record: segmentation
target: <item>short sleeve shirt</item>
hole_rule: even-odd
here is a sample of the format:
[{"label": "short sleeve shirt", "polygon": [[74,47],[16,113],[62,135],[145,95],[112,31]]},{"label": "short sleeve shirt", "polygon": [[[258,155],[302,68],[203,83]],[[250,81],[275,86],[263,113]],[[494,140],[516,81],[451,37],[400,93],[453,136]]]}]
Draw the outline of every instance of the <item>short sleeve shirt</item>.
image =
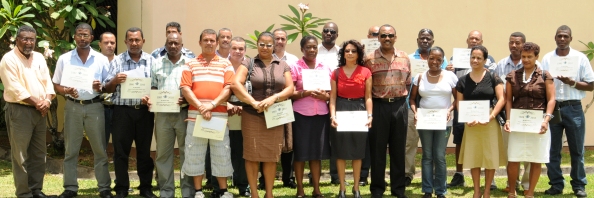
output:
[{"label": "short sleeve shirt", "polygon": [[379,49],[366,56],[365,66],[371,71],[373,78],[373,83],[372,94],[373,98],[385,98],[404,97],[408,95],[407,85],[410,85],[411,81],[410,62],[408,55],[403,51],[394,49],[394,57],[392,61],[388,59],[392,57],[384,57]]},{"label": "short sleeve shirt", "polygon": [[284,61],[277,59],[273,59],[270,66],[266,67],[264,62],[262,62],[258,55],[254,59],[254,67],[252,72],[250,76],[250,80],[252,85],[252,96],[256,101],[260,101],[264,99],[282,91],[285,87],[285,79],[284,74],[291,71],[290,66]]},{"label": "short sleeve shirt", "polygon": [[533,109],[544,110],[547,105],[546,92],[546,87],[545,80],[553,80],[553,78],[549,72],[541,70],[540,68],[536,68],[532,77],[528,83],[523,83],[523,76],[524,68],[519,69],[511,72],[506,76],[506,80],[512,87],[512,93],[513,99],[512,108],[525,109]]},{"label": "short sleeve shirt", "polygon": [[493,75],[488,71],[486,71],[481,81],[477,83],[472,80],[469,74],[460,77],[457,83],[456,88],[457,91],[463,94],[464,100],[489,100],[492,106],[492,99],[495,98],[496,93],[493,85],[503,84],[502,80],[498,77]]},{"label": "short sleeve shirt", "polygon": [[[328,107],[326,101],[317,99],[310,96],[308,96],[294,101],[293,106],[294,111],[306,116],[323,115],[328,114]],[[305,70],[310,69],[303,59],[301,59],[296,62],[293,62],[290,66],[292,79],[294,83],[296,91],[303,91],[303,84],[302,71]],[[314,70],[320,70],[327,71],[328,76],[324,77],[329,81],[332,72],[330,68],[324,65],[320,62],[316,61]]]},{"label": "short sleeve shirt", "polygon": [[365,97],[365,83],[367,79],[371,77],[371,73],[369,69],[363,66],[357,66],[357,67],[350,77],[347,77],[342,67],[339,68],[332,73],[332,80],[336,82],[337,76],[336,78],[336,73],[338,73],[337,92],[337,96],[344,98],[361,98]]}]

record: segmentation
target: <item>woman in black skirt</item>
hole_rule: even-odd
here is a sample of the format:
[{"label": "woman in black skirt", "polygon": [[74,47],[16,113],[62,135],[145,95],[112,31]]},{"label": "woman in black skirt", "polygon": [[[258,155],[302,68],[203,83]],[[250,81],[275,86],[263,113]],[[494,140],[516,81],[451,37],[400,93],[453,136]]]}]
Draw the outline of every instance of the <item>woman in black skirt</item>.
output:
[{"label": "woman in black skirt", "polygon": [[296,88],[291,98],[294,101],[293,106],[295,121],[292,125],[293,129],[294,157],[294,167],[297,184],[297,190],[296,197],[305,197],[303,186],[303,177],[305,161],[309,161],[309,166],[312,174],[313,198],[322,197],[319,187],[319,182],[321,171],[321,160],[330,159],[329,130],[330,126],[329,119],[329,114],[327,102],[329,99],[329,92],[326,90],[304,90],[303,83],[303,70],[316,70],[323,71],[328,75],[322,76],[318,76],[322,79],[329,80],[331,72],[330,67],[316,60],[318,49],[318,43],[316,37],[310,35],[302,38],[300,44],[303,58],[290,65],[293,82]]},{"label": "woman in black skirt", "polygon": [[[372,100],[371,95],[372,83],[372,79],[370,70],[363,66],[364,51],[360,43],[354,40],[344,42],[339,52],[339,68],[332,73],[331,82],[330,105],[331,124],[334,128],[338,127],[336,115],[336,111],[367,111],[367,119],[366,126],[370,129],[372,120]],[[359,183],[362,159],[365,157],[365,149],[368,132],[356,132],[340,131],[339,133],[335,128],[331,133],[332,155],[337,156],[337,167],[340,184],[339,198],[346,198],[345,173],[346,160],[352,160],[353,174],[354,181],[352,191],[355,198],[360,198]]]}]

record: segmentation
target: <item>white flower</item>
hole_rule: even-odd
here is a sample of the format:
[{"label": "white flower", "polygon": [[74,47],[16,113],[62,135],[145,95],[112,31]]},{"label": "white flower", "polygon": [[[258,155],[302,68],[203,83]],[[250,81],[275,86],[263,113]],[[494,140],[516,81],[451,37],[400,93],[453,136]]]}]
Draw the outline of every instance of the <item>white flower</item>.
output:
[{"label": "white flower", "polygon": [[13,35],[12,37],[11,35],[10,40],[11,43],[15,41],[15,37]]},{"label": "white flower", "polygon": [[[53,52],[55,51],[48,48],[50,47],[46,48],[44,52],[44,56],[46,59],[54,57],[53,56]],[[45,48],[45,45],[44,46]]]},{"label": "white flower", "polygon": [[49,48],[49,42],[44,42],[43,46],[47,51]]},{"label": "white flower", "polygon": [[11,44],[9,45],[10,49],[14,49],[15,45],[13,44]]},{"label": "white flower", "polygon": [[103,15],[106,17],[110,17],[111,15],[112,14],[108,11]]},{"label": "white flower", "polygon": [[307,11],[309,9],[308,4],[299,3],[301,4],[298,5],[302,13],[303,13]]}]

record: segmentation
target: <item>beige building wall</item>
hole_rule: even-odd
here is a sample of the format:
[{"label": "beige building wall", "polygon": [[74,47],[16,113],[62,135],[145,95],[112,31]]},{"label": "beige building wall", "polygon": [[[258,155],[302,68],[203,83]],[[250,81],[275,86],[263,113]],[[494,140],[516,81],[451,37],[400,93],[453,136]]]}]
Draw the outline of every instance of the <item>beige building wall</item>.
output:
[{"label": "beige building wall", "polygon": [[[447,56],[451,56],[452,47],[467,47],[465,42],[467,35],[471,30],[479,30],[483,32],[484,45],[488,48],[490,53],[497,61],[509,55],[507,43],[511,32],[520,31],[526,35],[528,41],[541,45],[541,56],[555,49],[554,35],[557,27],[564,24],[572,27],[573,39],[571,46],[579,51],[586,48],[577,40],[594,41],[594,26],[590,20],[594,9],[594,0],[577,0],[567,3],[551,0],[528,0],[524,1],[508,0],[493,1],[489,0],[412,1],[379,0],[375,1],[349,1],[327,0],[309,2],[310,11],[315,17],[330,18],[339,26],[339,34],[337,44],[349,39],[359,40],[366,37],[367,29],[373,25],[392,24],[397,31],[396,48],[411,53],[416,50],[416,39],[419,29],[430,28],[435,32],[435,45],[444,48]],[[164,45],[165,37],[165,24],[171,21],[177,21],[182,25],[185,47],[199,54],[201,49],[198,44],[200,31],[209,28],[217,30],[224,27],[231,28],[235,36],[241,36],[245,38],[256,29],[262,31],[273,23],[277,29],[282,24],[288,22],[277,15],[292,14],[287,5],[297,6],[300,2],[295,0],[281,1],[258,0],[246,1],[233,1],[229,0],[211,1],[181,0],[127,0],[118,2],[118,53],[125,51],[124,36],[127,28],[135,26],[143,28],[145,40],[144,51],[149,52]],[[586,145],[594,147],[594,124],[587,124]],[[300,57],[299,45],[297,41],[286,48],[290,52]],[[594,121],[594,109],[586,114],[587,121]],[[583,101],[584,105],[593,97],[590,92]],[[251,56],[257,54],[253,48],[246,53]]]}]

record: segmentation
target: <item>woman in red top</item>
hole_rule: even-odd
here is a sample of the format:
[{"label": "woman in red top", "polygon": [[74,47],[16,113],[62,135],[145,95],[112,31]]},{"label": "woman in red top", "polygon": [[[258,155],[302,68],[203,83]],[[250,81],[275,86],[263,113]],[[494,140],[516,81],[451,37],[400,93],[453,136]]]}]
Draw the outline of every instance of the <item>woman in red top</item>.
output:
[{"label": "woman in red top", "polygon": [[[372,82],[371,71],[364,66],[363,58],[364,54],[363,48],[360,43],[354,40],[344,42],[339,52],[339,68],[333,72],[331,80],[330,108],[331,120],[331,125],[335,128],[338,126],[336,115],[336,111],[366,111],[368,116],[366,126],[370,129],[372,120],[372,100],[371,96]],[[346,198],[345,191],[345,172],[346,160],[352,160],[354,184],[352,191],[355,198],[360,198],[359,182],[362,160],[365,156],[365,151],[367,136],[367,132],[338,132],[334,129],[331,134],[332,155],[337,157],[337,167],[340,184],[339,198]]]}]

